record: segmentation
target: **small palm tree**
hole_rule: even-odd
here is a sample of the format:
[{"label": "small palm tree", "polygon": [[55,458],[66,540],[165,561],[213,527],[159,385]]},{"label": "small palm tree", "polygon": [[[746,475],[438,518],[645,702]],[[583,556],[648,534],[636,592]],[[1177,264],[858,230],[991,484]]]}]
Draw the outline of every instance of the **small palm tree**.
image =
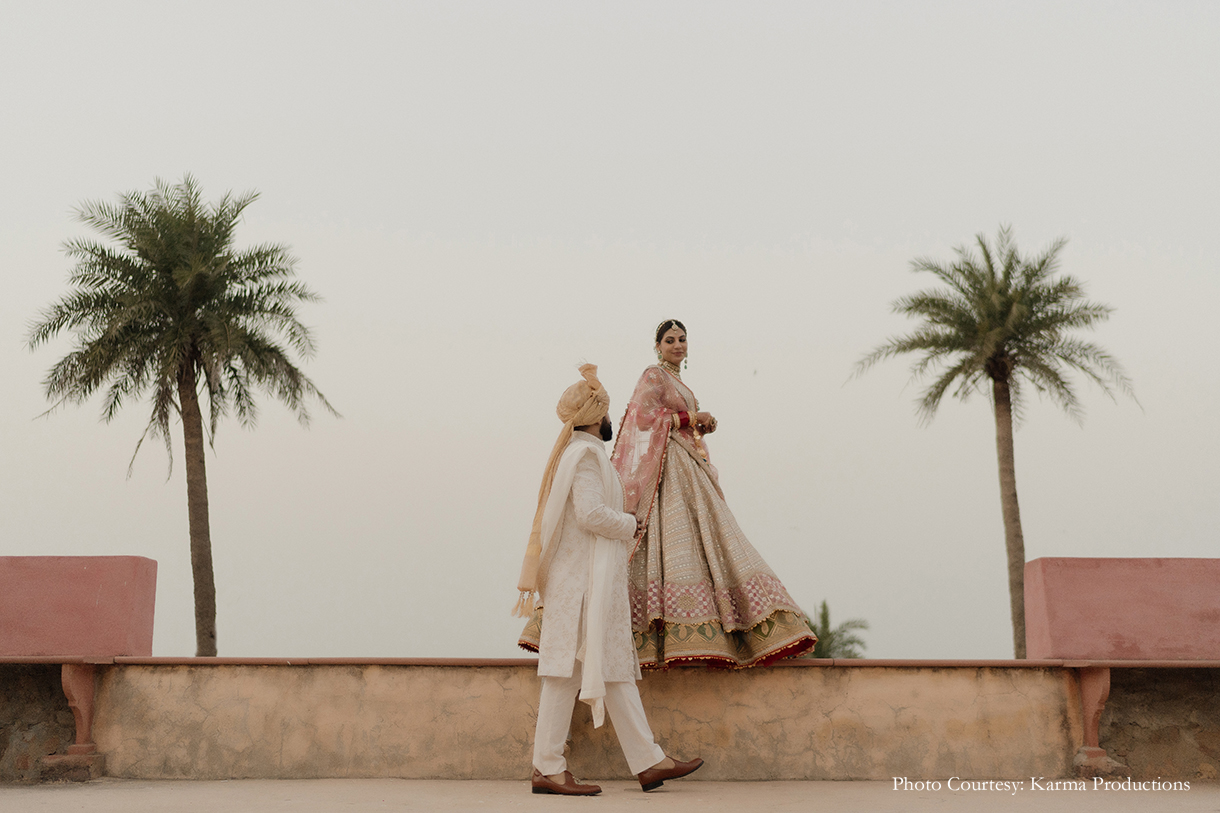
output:
[{"label": "small palm tree", "polygon": [[1025,555],[1016,486],[1013,438],[1014,415],[1022,415],[1026,385],[1055,402],[1079,423],[1084,413],[1067,375],[1074,369],[1114,399],[1114,389],[1133,397],[1132,386],[1118,362],[1100,347],[1070,335],[1073,330],[1091,328],[1108,318],[1112,308],[1084,300],[1083,285],[1069,275],[1058,275],[1058,256],[1067,241],[1060,239],[1035,258],[1022,258],[1014,244],[1010,228],[1002,227],[993,248],[982,233],[976,236],[978,254],[963,246],[955,248],[957,260],[949,265],[922,258],[912,261],[912,271],[933,273],[948,289],[925,291],[895,300],[893,311],[924,321],[913,333],[887,340],[857,363],[857,375],[881,360],[909,352],[921,355],[911,368],[914,380],[935,373],[918,406],[925,423],[932,419],[946,391],[964,401],[975,392],[987,392],[994,407],[1002,510],[1005,532],[1015,657],[1025,658],[1024,573]]},{"label": "small palm tree", "polygon": [[863,650],[866,646],[863,640],[856,634],[856,630],[867,630],[869,626],[868,621],[861,619],[849,619],[832,628],[827,601],[820,604],[817,623],[810,625],[818,639],[814,649],[805,657],[814,658],[826,658],[857,659],[863,657]]},{"label": "small palm tree", "polygon": [[104,387],[103,420],[110,421],[127,401],[151,392],[151,416],[131,459],[148,436],[162,439],[172,462],[170,423],[173,412],[180,416],[183,426],[198,657],[216,655],[215,601],[205,464],[204,427],[199,400],[201,386],[209,400],[208,441],[213,442],[218,420],[233,411],[244,426],[253,426],[258,414],[253,392],[259,388],[281,400],[307,424],[306,398],[313,396],[330,413],[337,414],[311,381],[294,365],[284,344],[305,358],[315,350],[309,331],[295,316],[294,304],[319,298],[299,282],[291,281],[295,260],[284,246],[264,245],[237,252],[232,235],[242,213],[258,195],[226,196],[211,206],[203,204],[197,183],[188,175],[174,187],[158,180],[150,193],[121,194],[118,205],[87,201],[77,209],[78,219],[118,245],[114,248],[82,238],[65,242],[65,251],[77,264],[69,279],[74,290],[42,313],[28,336],[33,349],[65,330],[75,333],[75,348],[52,367],[43,385],[53,410],[65,402],[81,403]]}]

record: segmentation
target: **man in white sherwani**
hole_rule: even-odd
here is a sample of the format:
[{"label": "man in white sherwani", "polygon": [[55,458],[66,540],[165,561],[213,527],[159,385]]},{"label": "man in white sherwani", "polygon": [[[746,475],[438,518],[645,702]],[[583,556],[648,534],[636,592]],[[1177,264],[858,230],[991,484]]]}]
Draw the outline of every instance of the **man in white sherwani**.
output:
[{"label": "man in white sherwani", "polygon": [[[542,682],[533,758],[532,792],[571,795],[595,795],[601,787],[578,784],[567,769],[563,750],[577,698],[590,705],[595,728],[601,726],[608,711],[629,766],[645,791],[660,786],[664,780],[685,776],[702,765],[702,759],[679,763],[665,755],[650,730],[636,685],[641,676],[631,629],[627,582],[628,561],[639,527],[635,516],[623,512],[623,488],[604,448],[613,431],[608,417],[609,397],[597,378],[594,364],[580,367],[584,379],[566,390],[556,410],[564,425],[545,471],[537,513],[519,585],[522,595],[517,611],[521,616],[545,609],[539,642],[539,672]],[[535,609],[532,599],[535,591],[540,596]]]}]

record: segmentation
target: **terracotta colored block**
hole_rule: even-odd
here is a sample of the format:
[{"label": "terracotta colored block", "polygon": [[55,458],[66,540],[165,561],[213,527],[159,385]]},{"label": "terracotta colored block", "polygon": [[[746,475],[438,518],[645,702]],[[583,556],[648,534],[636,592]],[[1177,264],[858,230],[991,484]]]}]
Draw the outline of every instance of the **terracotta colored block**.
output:
[{"label": "terracotta colored block", "polygon": [[155,560],[132,556],[65,557],[33,556],[29,557],[0,557],[0,656],[151,656],[157,568]]},{"label": "terracotta colored block", "polygon": [[44,757],[40,760],[40,781],[45,782],[72,781],[81,782],[99,779],[104,775],[105,759],[103,754],[92,753],[85,755],[52,755]]},{"label": "terracotta colored block", "polygon": [[1032,659],[1106,660],[1220,660],[1220,559],[1184,558],[1039,558],[1025,564],[1025,592],[1027,655]]}]

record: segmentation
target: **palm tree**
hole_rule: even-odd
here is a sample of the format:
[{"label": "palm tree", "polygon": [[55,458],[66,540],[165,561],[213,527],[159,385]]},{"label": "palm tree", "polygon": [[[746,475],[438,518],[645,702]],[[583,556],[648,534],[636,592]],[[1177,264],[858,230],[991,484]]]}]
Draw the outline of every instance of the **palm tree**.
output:
[{"label": "palm tree", "polygon": [[861,619],[848,619],[832,629],[827,601],[823,600],[820,606],[817,623],[809,625],[819,640],[807,657],[814,658],[826,658],[857,659],[863,657],[863,650],[866,646],[863,640],[856,634],[856,630],[867,630],[869,626],[868,621]]},{"label": "palm tree", "polygon": [[993,248],[982,233],[976,236],[978,254],[964,246],[955,247],[956,261],[947,265],[923,258],[912,261],[912,271],[932,273],[949,288],[919,292],[894,301],[893,311],[924,322],[910,334],[889,339],[857,363],[857,375],[880,361],[904,353],[921,354],[911,368],[914,380],[934,373],[935,379],[922,395],[918,409],[925,423],[931,420],[947,390],[964,402],[973,393],[987,391],[994,408],[1002,512],[1005,531],[1015,658],[1025,658],[1024,572],[1025,554],[1016,487],[1013,439],[1014,414],[1021,418],[1026,384],[1062,407],[1077,423],[1083,419],[1083,410],[1067,376],[1074,369],[1114,399],[1114,388],[1134,398],[1131,384],[1118,362],[1100,347],[1070,335],[1073,330],[1091,328],[1108,318],[1112,308],[1084,300],[1083,285],[1072,277],[1058,274],[1058,256],[1067,241],[1060,239],[1035,258],[1021,257],[1008,227],[1001,227]]},{"label": "palm tree", "polygon": [[65,402],[82,403],[101,387],[105,389],[102,417],[108,423],[125,403],[150,391],[151,415],[134,451],[127,475],[145,437],[161,438],[172,461],[170,414],[179,414],[183,428],[198,657],[216,655],[215,603],[200,388],[208,395],[208,442],[212,444],[219,419],[232,411],[244,426],[253,426],[258,415],[253,391],[259,389],[280,399],[307,425],[306,398],[314,396],[327,411],[338,414],[290,358],[287,347],[308,358],[315,348],[309,331],[295,316],[295,303],[318,301],[316,294],[292,279],[295,260],[283,245],[264,245],[237,252],[232,235],[244,209],[257,199],[257,194],[227,195],[211,206],[203,204],[197,182],[188,175],[176,186],[157,180],[151,192],[121,194],[118,205],[87,201],[77,209],[78,219],[113,242],[114,248],[82,238],[65,242],[65,253],[77,263],[70,277],[71,292],[42,313],[28,336],[33,349],[65,330],[74,333],[74,349],[52,367],[43,383],[52,411]]}]

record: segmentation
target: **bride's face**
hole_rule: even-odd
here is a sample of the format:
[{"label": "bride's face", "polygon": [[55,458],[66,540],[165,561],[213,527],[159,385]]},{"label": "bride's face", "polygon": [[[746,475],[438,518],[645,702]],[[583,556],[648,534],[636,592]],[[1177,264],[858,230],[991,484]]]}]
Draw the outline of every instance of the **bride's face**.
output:
[{"label": "bride's face", "polygon": [[661,353],[663,360],[678,366],[687,354],[687,339],[685,331],[677,327],[671,327],[662,337],[657,346]]}]

